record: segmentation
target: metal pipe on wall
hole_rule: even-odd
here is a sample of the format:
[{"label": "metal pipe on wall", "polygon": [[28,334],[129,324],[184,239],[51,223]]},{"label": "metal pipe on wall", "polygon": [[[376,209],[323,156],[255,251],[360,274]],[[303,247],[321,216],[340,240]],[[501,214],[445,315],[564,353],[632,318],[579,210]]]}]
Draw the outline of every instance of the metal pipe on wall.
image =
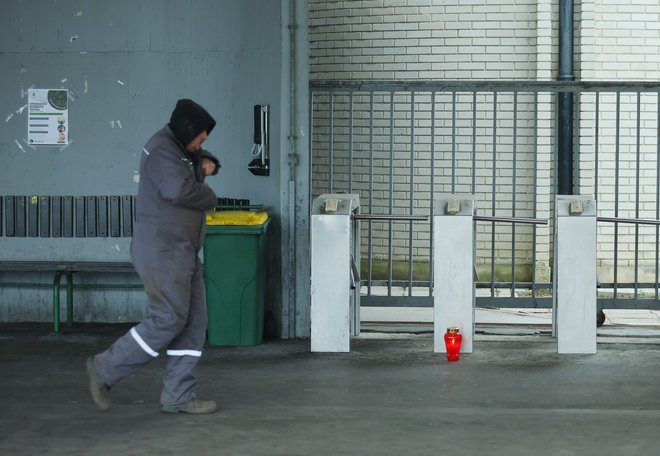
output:
[{"label": "metal pipe on wall", "polygon": [[287,242],[288,248],[288,256],[286,276],[289,290],[287,296],[288,329],[286,337],[293,339],[296,335],[296,274],[296,211],[295,207],[296,195],[296,172],[295,168],[297,164],[296,145],[296,62],[296,48],[295,44],[297,24],[296,19],[296,0],[289,0],[289,46],[290,50],[289,61],[289,133],[288,137],[290,148],[288,156],[289,173],[288,190],[288,238]]},{"label": "metal pipe on wall", "polygon": [[[558,92],[558,134],[557,142],[558,148],[558,181],[557,193],[563,195],[573,195],[573,92]],[[559,70],[558,81],[571,81],[575,79],[573,73],[573,0],[560,0],[559,23]]]}]

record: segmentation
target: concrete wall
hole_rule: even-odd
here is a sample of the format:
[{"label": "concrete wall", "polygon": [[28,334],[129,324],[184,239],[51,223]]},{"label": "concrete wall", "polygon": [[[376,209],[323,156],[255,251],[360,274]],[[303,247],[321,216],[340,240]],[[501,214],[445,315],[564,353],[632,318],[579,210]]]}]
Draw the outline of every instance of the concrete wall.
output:
[{"label": "concrete wall", "polygon": [[[14,0],[5,2],[0,21],[0,115],[0,195],[131,195],[137,193],[138,169],[141,148],[150,135],[166,123],[177,99],[185,97],[198,101],[217,119],[217,126],[204,146],[216,154],[223,165],[219,175],[207,180],[219,196],[246,198],[265,205],[272,216],[268,257],[268,306],[280,313],[280,263],[281,165],[282,58],[281,1],[246,0],[128,1],[99,2],[88,0]],[[81,238],[65,239],[0,237],[2,259],[42,259],[57,258],[129,261],[129,238]],[[69,89],[69,119],[71,144],[65,147],[28,146],[27,142],[27,89],[32,88],[61,88]],[[144,313],[143,292],[77,292],[77,320],[98,321],[134,320]],[[253,104],[271,104],[271,176],[255,177],[247,170],[252,144]],[[0,294],[0,321],[11,319],[49,319],[49,290],[38,291],[1,289]],[[44,283],[52,280],[48,275],[33,278]]]}]

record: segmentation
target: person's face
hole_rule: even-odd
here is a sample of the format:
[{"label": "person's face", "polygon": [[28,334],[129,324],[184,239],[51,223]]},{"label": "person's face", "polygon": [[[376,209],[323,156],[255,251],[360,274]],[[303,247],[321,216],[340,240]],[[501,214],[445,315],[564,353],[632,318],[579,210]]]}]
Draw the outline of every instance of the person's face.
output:
[{"label": "person's face", "polygon": [[186,146],[186,150],[189,152],[196,152],[200,150],[202,143],[209,137],[205,129]]}]

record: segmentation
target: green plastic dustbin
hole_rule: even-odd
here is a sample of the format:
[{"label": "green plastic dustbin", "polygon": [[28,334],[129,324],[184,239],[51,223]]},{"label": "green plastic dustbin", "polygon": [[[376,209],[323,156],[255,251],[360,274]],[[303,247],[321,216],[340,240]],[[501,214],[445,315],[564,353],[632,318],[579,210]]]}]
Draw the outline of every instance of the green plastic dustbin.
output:
[{"label": "green plastic dustbin", "polygon": [[229,225],[217,226],[207,226],[203,252],[208,321],[207,339],[208,345],[233,346],[258,345],[263,341],[264,319],[265,260],[265,235],[270,219],[266,219],[264,223],[256,225],[233,226]]}]

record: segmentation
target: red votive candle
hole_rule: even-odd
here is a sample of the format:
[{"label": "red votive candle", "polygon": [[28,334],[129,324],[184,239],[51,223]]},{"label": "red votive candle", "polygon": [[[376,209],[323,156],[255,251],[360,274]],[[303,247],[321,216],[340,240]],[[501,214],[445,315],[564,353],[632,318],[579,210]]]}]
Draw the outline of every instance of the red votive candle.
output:
[{"label": "red votive candle", "polygon": [[460,348],[462,340],[462,336],[459,331],[459,328],[455,327],[449,327],[444,337],[446,347],[447,361],[454,362],[459,360]]}]

